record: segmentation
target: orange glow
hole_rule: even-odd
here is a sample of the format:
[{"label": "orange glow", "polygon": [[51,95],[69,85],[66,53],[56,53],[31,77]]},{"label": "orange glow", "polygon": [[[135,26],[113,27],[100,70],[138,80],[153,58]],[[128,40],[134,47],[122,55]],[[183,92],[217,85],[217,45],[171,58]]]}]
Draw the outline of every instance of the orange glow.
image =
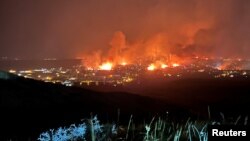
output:
[{"label": "orange glow", "polygon": [[164,69],[168,67],[169,66],[165,64],[161,64],[161,68]]},{"label": "orange glow", "polygon": [[87,70],[95,70],[91,67],[87,67]]},{"label": "orange glow", "polygon": [[112,70],[113,64],[109,62],[105,63],[100,66],[99,67],[100,70]]},{"label": "orange glow", "polygon": [[127,65],[127,61],[126,63],[125,61],[121,63],[122,66],[126,66]]},{"label": "orange glow", "polygon": [[219,69],[217,70],[222,70],[222,66],[219,66],[215,68]]},{"label": "orange glow", "polygon": [[151,64],[146,68],[150,71],[154,71],[156,68],[157,67],[153,64]]},{"label": "orange glow", "polygon": [[[153,35],[149,38],[144,40],[145,39],[139,39],[133,42],[132,43],[126,40],[126,36],[122,31],[118,31],[116,32],[115,32],[113,37],[110,42],[110,47],[107,51],[105,50],[99,50],[93,51],[91,54],[87,53],[89,54],[84,53],[82,58],[84,58],[83,64],[87,67],[91,67],[95,69],[100,69],[100,65],[102,66],[103,61],[106,62],[111,62],[113,66],[111,67],[113,68],[117,65],[118,65],[127,66],[125,65],[141,62],[148,59],[145,58],[151,58],[150,62],[154,64],[154,69],[164,69],[167,67],[173,67],[171,62],[177,62],[182,64],[188,61],[188,59],[184,59],[179,56],[170,52],[173,45],[169,43],[171,37],[168,36],[167,33],[157,33]],[[180,43],[185,46],[186,43]],[[168,64],[169,62],[169,66],[165,66]],[[184,56],[188,56],[188,54]],[[182,53],[181,48],[180,50]]]},{"label": "orange glow", "polygon": [[173,67],[176,67],[181,66],[179,64],[175,63],[172,64]]}]

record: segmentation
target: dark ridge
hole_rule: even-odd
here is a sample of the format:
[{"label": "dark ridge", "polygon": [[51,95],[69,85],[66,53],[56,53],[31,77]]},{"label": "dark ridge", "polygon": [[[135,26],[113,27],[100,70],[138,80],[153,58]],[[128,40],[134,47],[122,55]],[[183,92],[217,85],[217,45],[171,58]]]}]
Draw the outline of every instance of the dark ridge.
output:
[{"label": "dark ridge", "polygon": [[0,71],[0,84],[1,106],[1,125],[2,131],[1,140],[11,139],[14,140],[26,140],[29,138],[33,141],[42,132],[52,128],[54,129],[60,126],[66,126],[75,123],[80,122],[81,119],[90,117],[90,115],[98,115],[98,117],[103,123],[117,121],[118,117],[118,108],[120,112],[119,122],[126,126],[130,116],[132,114],[136,123],[142,123],[144,120],[149,121],[156,115],[165,116],[167,110],[172,121],[181,121],[185,120],[189,117],[196,119],[208,119],[208,113],[207,106],[210,106],[211,117],[217,120],[221,120],[220,112],[224,113],[226,117],[234,116],[233,120],[240,116],[244,117],[250,113],[247,108],[250,103],[250,79],[193,79],[192,78],[166,82],[164,81],[145,81],[143,85],[135,86],[139,95],[127,92],[118,92],[121,91],[133,91],[132,85],[122,89],[113,91],[100,92],[78,87],[67,87],[62,85],[43,82],[31,79],[27,79],[10,74],[6,72]]},{"label": "dark ridge", "polygon": [[64,125],[68,125],[87,117],[90,117],[90,114],[95,115],[95,114],[103,121],[117,121],[117,111],[120,110],[120,122],[127,123],[128,119],[131,114],[135,115],[135,120],[140,121],[147,118],[151,118],[155,115],[159,114],[163,114],[167,111],[177,111],[183,115],[185,110],[177,110],[163,101],[128,93],[120,92],[103,93],[76,87],[66,87],[66,86],[49,83],[44,82],[15,76],[7,73],[1,72],[2,74],[11,75],[8,79],[0,79],[1,109],[1,126],[3,133],[5,139],[12,138],[12,140],[18,139],[17,140],[37,137],[41,132],[49,129],[50,128],[55,128]]}]

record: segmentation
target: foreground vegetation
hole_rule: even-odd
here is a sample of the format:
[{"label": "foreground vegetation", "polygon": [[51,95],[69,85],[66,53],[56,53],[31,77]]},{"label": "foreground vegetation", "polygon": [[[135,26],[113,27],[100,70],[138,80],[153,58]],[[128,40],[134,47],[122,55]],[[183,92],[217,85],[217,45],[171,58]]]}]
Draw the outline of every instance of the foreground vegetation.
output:
[{"label": "foreground vegetation", "polygon": [[119,125],[117,121],[117,123],[111,123],[101,124],[97,117],[98,116],[91,117],[90,119],[86,119],[82,120],[80,124],[73,124],[68,127],[60,127],[57,129],[51,129],[48,131],[41,133],[37,140],[42,141],[90,141],[127,141],[183,141],[181,140],[190,141],[208,141],[208,130],[207,132],[208,125],[238,125],[240,124],[247,125],[248,116],[243,117],[239,116],[234,121],[230,118],[225,118],[224,114],[220,113],[221,118],[217,121],[210,118],[210,112],[209,116],[207,120],[193,120],[190,118],[184,121],[177,121],[171,120],[167,117],[163,118],[155,116],[147,124],[146,122],[138,124],[135,123],[132,114],[128,121],[127,125]]}]

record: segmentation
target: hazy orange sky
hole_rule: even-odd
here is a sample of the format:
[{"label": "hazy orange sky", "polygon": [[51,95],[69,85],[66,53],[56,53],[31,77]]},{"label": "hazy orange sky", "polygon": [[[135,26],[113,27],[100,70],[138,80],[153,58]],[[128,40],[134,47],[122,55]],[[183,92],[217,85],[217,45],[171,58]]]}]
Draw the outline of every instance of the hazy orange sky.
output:
[{"label": "hazy orange sky", "polygon": [[120,32],[125,36],[125,44],[129,44],[131,48],[136,44],[152,42],[156,38],[160,36],[163,41],[161,44],[165,49],[177,54],[193,53],[214,55],[217,56],[250,57],[250,0],[0,0],[0,16],[1,20],[0,25],[0,56],[27,58],[43,58],[47,57],[66,58],[74,58],[93,51],[100,50],[104,53],[108,53],[112,41],[115,33]]}]

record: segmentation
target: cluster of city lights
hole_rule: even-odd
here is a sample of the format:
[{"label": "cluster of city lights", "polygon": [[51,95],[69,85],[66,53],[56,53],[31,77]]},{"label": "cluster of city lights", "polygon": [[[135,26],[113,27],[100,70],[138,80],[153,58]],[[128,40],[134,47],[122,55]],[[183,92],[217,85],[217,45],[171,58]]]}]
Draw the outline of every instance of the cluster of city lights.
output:
[{"label": "cluster of city lights", "polygon": [[249,66],[250,60],[246,60],[220,59],[210,59],[194,58],[194,60],[187,63],[183,62],[180,60],[167,61],[165,60],[151,60],[139,61],[134,63],[128,62],[124,60],[118,61],[106,61],[102,63],[96,67],[84,65],[78,65],[71,68],[56,67],[46,68],[40,68],[19,70],[14,68],[8,69],[9,72],[25,78],[38,79],[46,82],[59,83],[67,86],[80,85],[88,85],[86,86],[95,85],[97,86],[102,85],[113,85],[111,86],[125,85],[128,83],[135,82],[145,76],[145,74],[151,77],[155,77],[159,78],[158,76],[164,79],[178,79],[197,75],[201,77],[222,78],[248,78],[250,73],[249,69],[244,68],[244,66]]}]

